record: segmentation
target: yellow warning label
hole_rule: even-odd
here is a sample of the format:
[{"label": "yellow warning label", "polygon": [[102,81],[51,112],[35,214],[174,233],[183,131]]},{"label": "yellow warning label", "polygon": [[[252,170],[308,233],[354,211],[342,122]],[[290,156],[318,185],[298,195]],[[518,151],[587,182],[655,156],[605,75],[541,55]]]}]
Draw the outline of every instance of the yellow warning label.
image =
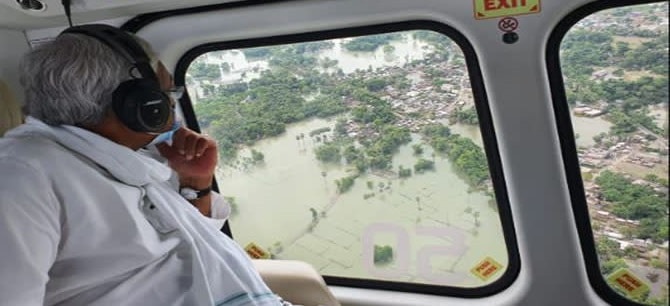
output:
[{"label": "yellow warning label", "polygon": [[251,258],[258,259],[269,259],[270,257],[270,253],[264,250],[259,246],[252,242],[251,242],[244,248],[245,250]]},{"label": "yellow warning label", "polygon": [[474,15],[475,19],[484,19],[519,15],[528,14],[539,13],[541,9],[540,6],[540,0],[473,0],[474,4]]},{"label": "yellow warning label", "polygon": [[608,276],[607,279],[609,284],[625,292],[628,296],[633,297],[638,296],[647,292],[650,290],[649,286],[643,281],[637,277],[631,272],[625,268],[621,268]]},{"label": "yellow warning label", "polygon": [[494,260],[490,257],[487,257],[479,263],[469,271],[482,280],[486,281],[499,271],[502,270],[502,265]]}]

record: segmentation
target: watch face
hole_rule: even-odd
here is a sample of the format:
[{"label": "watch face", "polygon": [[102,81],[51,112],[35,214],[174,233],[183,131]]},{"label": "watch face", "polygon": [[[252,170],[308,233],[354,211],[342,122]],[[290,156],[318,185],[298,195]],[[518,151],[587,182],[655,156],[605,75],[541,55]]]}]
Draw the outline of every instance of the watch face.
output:
[{"label": "watch face", "polygon": [[182,188],[181,190],[180,188],[180,193],[185,199],[190,200],[194,200],[198,198],[198,195],[196,190],[189,188]]}]

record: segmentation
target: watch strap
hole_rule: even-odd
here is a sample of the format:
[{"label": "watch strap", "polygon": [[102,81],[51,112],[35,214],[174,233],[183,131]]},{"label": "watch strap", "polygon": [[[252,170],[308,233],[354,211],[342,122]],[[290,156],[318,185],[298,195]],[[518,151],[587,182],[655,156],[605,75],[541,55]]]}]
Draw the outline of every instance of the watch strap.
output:
[{"label": "watch strap", "polygon": [[190,201],[199,199],[209,194],[212,190],[211,186],[208,187],[200,190],[191,188],[192,187],[181,187],[180,190],[180,194],[185,198]]},{"label": "watch strap", "polygon": [[211,186],[208,187],[200,190],[195,190],[197,191],[197,195],[198,199],[203,197],[209,194],[212,190]]}]

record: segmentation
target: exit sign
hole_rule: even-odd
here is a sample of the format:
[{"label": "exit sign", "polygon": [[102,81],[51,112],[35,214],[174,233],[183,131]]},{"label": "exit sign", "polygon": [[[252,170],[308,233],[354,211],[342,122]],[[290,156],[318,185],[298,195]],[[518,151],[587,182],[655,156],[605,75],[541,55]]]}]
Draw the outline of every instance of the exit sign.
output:
[{"label": "exit sign", "polygon": [[540,11],[540,0],[474,0],[474,13],[475,19],[484,19],[528,14],[539,13]]}]

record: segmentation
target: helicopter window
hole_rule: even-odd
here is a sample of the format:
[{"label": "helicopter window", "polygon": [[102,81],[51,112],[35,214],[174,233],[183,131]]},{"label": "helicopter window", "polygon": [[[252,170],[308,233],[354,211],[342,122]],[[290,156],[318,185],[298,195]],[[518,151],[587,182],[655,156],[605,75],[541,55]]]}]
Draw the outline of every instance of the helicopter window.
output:
[{"label": "helicopter window", "polygon": [[584,194],[588,210],[600,272],[606,283],[620,295],[637,302],[650,305],[668,305],[668,7],[667,3],[612,8],[595,13],[579,21],[567,32],[560,45],[560,59],[565,88],[565,94],[572,123]]},{"label": "helicopter window", "polygon": [[[489,114],[482,100],[476,111],[475,100],[484,92],[473,92],[465,52],[448,36],[432,30],[412,30],[351,37],[244,48],[226,48],[221,50],[202,52],[189,63],[185,81],[200,128],[219,142],[221,160],[217,175],[218,186],[232,206],[231,226],[234,237],[253,257],[303,260],[310,263],[332,284],[350,284],[361,279],[358,285],[390,288],[389,282],[423,285],[419,291],[445,293],[445,286],[461,290],[482,288],[497,281],[514,270],[501,215],[501,198],[505,203],[502,176],[492,183],[485,147],[482,130],[492,135],[491,119],[482,119],[481,113]],[[415,287],[402,285],[400,291]]]}]

